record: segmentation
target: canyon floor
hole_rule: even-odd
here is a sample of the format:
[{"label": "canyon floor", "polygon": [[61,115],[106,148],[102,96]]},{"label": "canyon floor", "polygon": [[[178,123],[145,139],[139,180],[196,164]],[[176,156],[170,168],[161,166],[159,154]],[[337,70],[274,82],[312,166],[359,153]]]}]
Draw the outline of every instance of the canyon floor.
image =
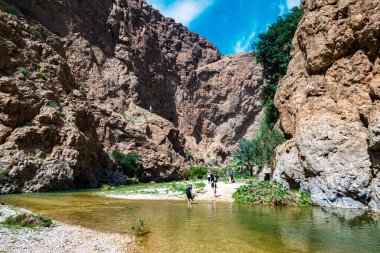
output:
[{"label": "canyon floor", "polygon": [[[154,184],[143,185],[144,188],[128,188],[108,191],[100,193],[100,195],[108,197],[124,199],[147,200],[186,200],[186,196],[184,192],[173,189],[173,183],[158,184],[157,186]],[[192,182],[193,186],[194,201],[207,201],[230,202],[234,202],[232,195],[236,190],[240,186],[244,185],[245,180],[240,180],[233,184],[224,182],[217,182],[217,188],[216,197],[214,197],[214,193],[212,188],[210,184],[209,185],[206,179],[202,181]],[[188,183],[180,182],[182,183],[177,183],[177,188],[179,184],[185,185]],[[197,187],[200,183],[202,187]]]}]

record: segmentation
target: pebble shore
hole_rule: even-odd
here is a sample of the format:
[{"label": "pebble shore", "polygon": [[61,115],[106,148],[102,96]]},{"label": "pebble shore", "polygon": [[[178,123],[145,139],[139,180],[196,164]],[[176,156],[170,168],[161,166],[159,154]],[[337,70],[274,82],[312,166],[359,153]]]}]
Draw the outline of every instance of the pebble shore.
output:
[{"label": "pebble shore", "polygon": [[21,213],[30,213],[29,211],[11,206],[0,205],[0,252],[15,253],[55,253],[78,252],[76,253],[98,252],[117,253],[128,252],[128,248],[134,241],[126,235],[102,233],[81,227],[64,224],[54,221],[53,227],[35,229],[25,228],[7,228],[1,223],[9,216]]}]

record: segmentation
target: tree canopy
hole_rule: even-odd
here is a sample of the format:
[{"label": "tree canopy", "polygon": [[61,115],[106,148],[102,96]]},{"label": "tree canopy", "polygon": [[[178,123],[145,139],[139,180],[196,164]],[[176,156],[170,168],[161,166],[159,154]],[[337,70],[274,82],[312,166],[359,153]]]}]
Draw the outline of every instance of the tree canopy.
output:
[{"label": "tree canopy", "polygon": [[260,34],[258,42],[254,43],[253,47],[255,50],[255,55],[257,60],[263,67],[263,77],[268,81],[270,85],[276,84],[286,73],[288,65],[291,59],[290,53],[292,48],[292,41],[297,28],[298,24],[301,19],[303,14],[303,10],[296,7],[286,16],[278,18],[277,22],[271,25],[266,33]]}]

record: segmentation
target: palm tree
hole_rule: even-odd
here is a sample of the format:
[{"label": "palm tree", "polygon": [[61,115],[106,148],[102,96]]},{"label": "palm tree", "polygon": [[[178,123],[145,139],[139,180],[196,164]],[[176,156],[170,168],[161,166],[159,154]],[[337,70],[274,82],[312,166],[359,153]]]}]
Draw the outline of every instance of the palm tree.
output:
[{"label": "palm tree", "polygon": [[254,140],[243,140],[239,142],[237,151],[233,154],[233,160],[236,164],[241,165],[248,169],[251,176],[253,175],[253,167],[255,163],[255,155],[257,151],[257,146]]}]

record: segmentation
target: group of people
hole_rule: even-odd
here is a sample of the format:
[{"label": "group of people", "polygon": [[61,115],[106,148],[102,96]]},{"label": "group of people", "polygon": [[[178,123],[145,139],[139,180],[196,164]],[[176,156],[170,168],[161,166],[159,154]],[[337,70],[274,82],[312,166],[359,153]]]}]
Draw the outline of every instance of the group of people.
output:
[{"label": "group of people", "polygon": [[212,188],[214,193],[214,197],[216,198],[216,194],[217,184],[219,177],[217,173],[212,173],[208,172],[207,176],[208,182],[208,184],[211,184],[211,188]]},{"label": "group of people", "polygon": [[[217,196],[216,194],[217,188],[217,184],[219,177],[217,173],[214,173],[208,172],[207,175],[208,184],[210,185],[211,183],[211,187],[213,190],[214,194],[214,198],[218,197]],[[192,192],[192,184],[189,184],[185,191],[188,201],[188,205],[190,206],[194,199],[194,196]]]}]

